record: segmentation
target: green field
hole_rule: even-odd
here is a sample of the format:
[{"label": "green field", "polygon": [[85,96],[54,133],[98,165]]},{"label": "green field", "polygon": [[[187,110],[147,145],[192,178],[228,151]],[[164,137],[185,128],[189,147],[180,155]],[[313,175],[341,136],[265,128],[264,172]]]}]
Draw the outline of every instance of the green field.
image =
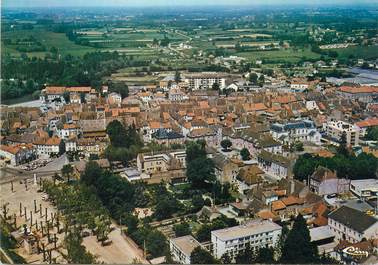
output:
[{"label": "green field", "polygon": [[282,61],[294,63],[299,61],[302,59],[308,60],[309,59],[320,59],[320,55],[316,53],[312,52],[308,49],[301,50],[295,51],[292,49],[287,49],[283,50],[263,51],[261,51],[241,52],[233,54],[235,55],[246,58],[248,60],[254,61],[257,60],[263,60]]},{"label": "green field", "polygon": [[347,58],[352,55],[356,58],[369,59],[374,59],[378,57],[378,46],[352,46],[347,48],[341,49],[330,49],[337,52],[339,56],[337,57],[342,58]]},{"label": "green field", "polygon": [[[72,42],[67,38],[65,34],[61,33],[56,33],[42,29],[36,29],[30,30],[21,30],[4,32],[1,39],[20,39],[32,36],[46,47],[47,51],[37,52],[27,52],[27,56],[44,57],[51,47],[56,47],[59,53],[63,55],[70,54],[76,56],[80,56],[88,52],[95,51],[95,49],[91,47],[84,46],[78,45]],[[4,45],[2,42],[2,53],[9,53],[13,56],[20,56],[21,52],[16,50],[16,45]]]}]

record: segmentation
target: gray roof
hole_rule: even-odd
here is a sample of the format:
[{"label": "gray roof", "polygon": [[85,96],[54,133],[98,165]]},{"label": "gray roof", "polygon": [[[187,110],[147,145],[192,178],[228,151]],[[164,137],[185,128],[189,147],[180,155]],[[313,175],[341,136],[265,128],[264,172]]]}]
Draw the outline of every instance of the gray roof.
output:
[{"label": "gray roof", "polygon": [[245,224],[228,228],[216,230],[211,232],[211,234],[216,236],[219,240],[225,241],[239,238],[262,233],[269,232],[277,230],[281,230],[282,228],[281,226],[271,221],[267,220],[256,219]]},{"label": "gray roof", "polygon": [[377,223],[378,220],[360,211],[344,206],[343,206],[330,213],[328,217],[352,229],[361,233],[362,233],[367,229],[376,223]]}]

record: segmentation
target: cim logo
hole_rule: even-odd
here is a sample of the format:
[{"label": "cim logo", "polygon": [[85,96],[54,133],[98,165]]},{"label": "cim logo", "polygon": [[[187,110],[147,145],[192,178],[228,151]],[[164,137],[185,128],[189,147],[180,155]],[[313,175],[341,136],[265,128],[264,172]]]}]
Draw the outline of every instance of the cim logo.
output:
[{"label": "cim logo", "polygon": [[347,247],[342,250],[344,253],[352,256],[363,256],[368,257],[369,253],[366,251],[360,250],[360,249],[356,247],[350,246],[351,247]]}]

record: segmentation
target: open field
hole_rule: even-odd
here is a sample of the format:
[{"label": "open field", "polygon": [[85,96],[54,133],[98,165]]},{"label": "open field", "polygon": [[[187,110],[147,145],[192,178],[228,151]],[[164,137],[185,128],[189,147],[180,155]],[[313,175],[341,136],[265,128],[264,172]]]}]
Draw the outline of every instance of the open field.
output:
[{"label": "open field", "polygon": [[312,52],[308,49],[295,51],[292,49],[287,49],[283,50],[263,51],[240,52],[235,54],[235,55],[246,58],[248,60],[254,61],[255,60],[266,60],[290,62],[297,62],[303,58],[308,59],[320,59],[320,55]]},{"label": "open field", "polygon": [[347,58],[350,56],[354,56],[355,58],[372,59],[376,58],[378,54],[378,46],[351,46],[351,47],[340,49],[330,49],[337,52],[339,56],[339,58]]},{"label": "open field", "polygon": [[[27,56],[43,57],[53,47],[57,48],[59,53],[63,55],[72,54],[70,55],[79,56],[84,54],[95,50],[94,48],[80,45],[78,45],[70,41],[64,33],[57,33],[37,28],[33,30],[20,30],[16,31],[4,32],[1,39],[10,39],[15,40],[24,38],[32,36],[34,38],[43,45],[46,49],[45,51],[31,52],[26,52]],[[16,49],[19,44],[13,45],[4,45],[4,42],[2,46],[6,48],[1,53],[9,53],[14,56],[20,56],[21,52]]]}]

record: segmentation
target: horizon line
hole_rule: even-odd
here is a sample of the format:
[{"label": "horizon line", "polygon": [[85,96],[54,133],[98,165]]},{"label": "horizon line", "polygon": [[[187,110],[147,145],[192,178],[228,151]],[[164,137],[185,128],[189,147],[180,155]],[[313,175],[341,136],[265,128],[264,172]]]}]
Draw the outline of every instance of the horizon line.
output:
[{"label": "horizon line", "polygon": [[375,2],[353,3],[352,2],[342,3],[318,3],[314,2],[300,3],[294,3],[290,2],[286,3],[266,3],[262,4],[252,3],[245,4],[241,3],[237,4],[222,4],[218,5],[214,4],[194,4],[192,5],[188,4],[166,5],[168,4],[145,5],[130,4],[124,5],[112,5],[100,4],[90,5],[92,4],[84,5],[72,5],[66,6],[62,5],[40,6],[32,6],[8,5],[4,4],[1,8],[2,10],[7,9],[16,8],[25,9],[42,8],[40,9],[49,8],[124,8],[128,7],[137,8],[152,8],[161,7],[170,8],[174,7],[175,8],[180,7],[184,8],[193,7],[214,7],[218,8],[225,7],[280,7],[295,6],[299,7],[316,6],[314,7],[331,6],[339,7],[348,6],[353,6],[357,7],[361,6],[370,6],[374,5],[378,7],[378,1]]}]

